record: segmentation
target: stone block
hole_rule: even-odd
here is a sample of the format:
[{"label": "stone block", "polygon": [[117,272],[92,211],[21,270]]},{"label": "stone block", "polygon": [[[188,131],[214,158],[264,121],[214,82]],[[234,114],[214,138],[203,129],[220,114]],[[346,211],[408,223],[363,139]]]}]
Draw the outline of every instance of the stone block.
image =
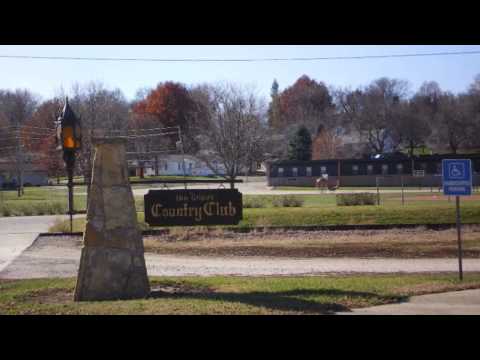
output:
[{"label": "stone block", "polygon": [[150,291],[144,258],[143,251],[138,251],[126,249],[99,247],[83,247],[81,258],[82,265],[80,269],[75,292],[75,301],[89,301],[112,300],[144,298],[148,296]]}]

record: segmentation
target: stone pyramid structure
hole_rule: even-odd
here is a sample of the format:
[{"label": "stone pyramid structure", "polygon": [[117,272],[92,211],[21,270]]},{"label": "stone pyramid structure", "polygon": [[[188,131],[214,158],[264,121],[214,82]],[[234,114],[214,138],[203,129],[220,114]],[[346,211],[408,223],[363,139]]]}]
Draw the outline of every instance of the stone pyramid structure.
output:
[{"label": "stone pyramid structure", "polygon": [[124,139],[104,139],[95,141],[95,153],[91,186],[87,211],[87,221],[83,239],[84,243],[81,254],[80,264],[74,298],[75,301],[88,301],[144,298],[148,296],[150,291],[144,256],[143,240],[138,225],[133,194],[129,182]]}]

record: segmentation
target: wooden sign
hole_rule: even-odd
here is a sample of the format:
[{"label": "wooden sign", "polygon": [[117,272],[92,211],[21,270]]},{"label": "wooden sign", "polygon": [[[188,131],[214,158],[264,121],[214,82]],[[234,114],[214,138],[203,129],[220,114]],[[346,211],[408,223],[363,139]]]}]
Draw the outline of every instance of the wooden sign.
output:
[{"label": "wooden sign", "polygon": [[184,226],[207,225],[236,225],[242,218],[242,194],[236,189],[217,189],[213,190],[205,189],[199,190],[151,190],[144,196],[145,216],[145,222],[152,226],[176,226],[180,225]]}]

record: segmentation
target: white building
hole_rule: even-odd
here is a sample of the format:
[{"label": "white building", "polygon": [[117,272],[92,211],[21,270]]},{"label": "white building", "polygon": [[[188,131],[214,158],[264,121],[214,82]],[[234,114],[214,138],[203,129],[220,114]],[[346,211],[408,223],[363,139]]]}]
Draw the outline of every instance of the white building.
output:
[{"label": "white building", "polygon": [[[223,175],[225,172],[224,168],[218,161],[214,160],[212,162],[213,170],[203,161],[191,155],[163,155],[156,160],[154,159],[141,161],[139,160],[129,160],[129,176],[140,176],[143,168],[143,176],[167,175],[178,176],[182,176],[185,174],[189,176],[206,176]],[[185,164],[185,172],[183,169],[183,164]]]},{"label": "white building", "polygon": [[[28,163],[23,166],[23,184],[26,186],[33,186],[48,185],[48,173],[46,169],[42,166],[38,164],[28,164]],[[16,187],[20,181],[17,178],[16,168],[14,163],[10,160],[4,159],[0,159],[0,188],[7,187]]]}]

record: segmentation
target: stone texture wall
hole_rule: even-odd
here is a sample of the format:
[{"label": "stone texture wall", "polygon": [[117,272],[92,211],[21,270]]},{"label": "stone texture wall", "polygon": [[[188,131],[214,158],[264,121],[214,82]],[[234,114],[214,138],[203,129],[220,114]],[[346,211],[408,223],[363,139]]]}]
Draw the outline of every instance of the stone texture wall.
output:
[{"label": "stone texture wall", "polygon": [[128,179],[128,172],[125,153],[125,140],[116,139],[114,140],[97,140],[95,146],[95,155],[89,201],[87,211],[87,219],[79,270],[75,292],[75,301],[92,300],[106,300],[140,298],[147,297],[150,291],[146,269],[142,236],[138,226],[133,194]]}]

